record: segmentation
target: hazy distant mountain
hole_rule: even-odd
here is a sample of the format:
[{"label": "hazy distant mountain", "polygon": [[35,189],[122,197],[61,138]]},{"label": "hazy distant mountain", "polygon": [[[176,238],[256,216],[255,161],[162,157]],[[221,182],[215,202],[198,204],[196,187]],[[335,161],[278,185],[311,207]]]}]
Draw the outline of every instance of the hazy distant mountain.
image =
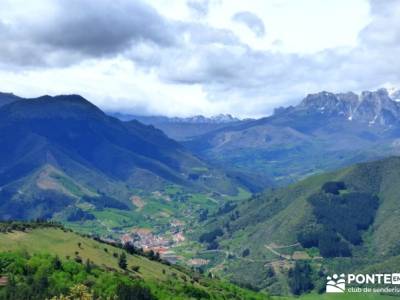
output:
[{"label": "hazy distant mountain", "polygon": [[152,125],[157,128],[160,129],[171,138],[179,141],[194,137],[229,125],[238,123],[243,121],[228,114],[220,114],[215,116],[207,117],[200,115],[189,117],[179,118],[181,117],[152,116],[139,116],[117,113],[111,113],[109,114],[123,121],[137,120],[145,124]]},{"label": "hazy distant mountain", "polygon": [[115,113],[109,113],[110,115],[115,117],[123,121],[137,120],[145,124],[160,123],[196,123],[194,124],[225,123],[237,122],[241,119],[236,118],[229,114],[221,114],[209,117],[201,116],[203,115],[198,115],[190,117],[177,117],[155,116],[146,116],[125,114],[117,112]]},{"label": "hazy distant mountain", "polygon": [[[235,193],[235,189],[230,180],[221,172],[215,170],[194,156],[178,143],[168,137],[158,129],[135,121],[125,123],[106,115],[98,108],[80,96],[76,95],[53,97],[45,96],[35,99],[26,99],[3,105],[0,110],[0,218],[25,218],[48,217],[54,213],[85,198],[91,203],[102,197],[107,196],[107,201],[112,207],[124,209],[132,206],[130,198],[135,189],[143,189],[149,192],[159,189],[167,184],[173,184],[199,191],[218,191],[222,193]],[[206,170],[207,176],[203,176],[202,170]]]},{"label": "hazy distant mountain", "polygon": [[219,164],[275,179],[279,182],[291,181],[316,172],[332,169],[350,164],[399,152],[400,139],[400,103],[394,100],[384,88],[374,92],[365,91],[359,95],[352,93],[335,94],[327,92],[308,95],[298,106],[277,109],[273,116],[238,124],[232,124],[187,141],[185,145],[202,157]]}]

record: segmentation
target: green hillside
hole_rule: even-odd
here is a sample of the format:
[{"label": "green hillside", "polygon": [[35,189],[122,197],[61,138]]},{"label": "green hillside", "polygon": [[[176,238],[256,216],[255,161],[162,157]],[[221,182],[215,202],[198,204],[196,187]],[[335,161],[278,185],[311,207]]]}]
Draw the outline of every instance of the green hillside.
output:
[{"label": "green hillside", "polygon": [[[67,299],[87,299],[82,296],[86,293],[91,295],[98,299],[104,299],[109,296],[113,299],[171,299],[223,299],[258,300],[265,299],[286,300],[295,299],[291,297],[270,297],[263,293],[250,291],[233,285],[215,278],[211,279],[187,269],[164,264],[139,255],[129,255],[123,249],[79,235],[56,225],[28,223],[0,223],[0,276],[6,276],[9,280],[9,286],[0,286],[0,299],[42,299],[49,297],[64,295],[81,295]],[[347,294],[343,295],[309,294],[296,299],[305,300],[312,300],[316,299],[329,300],[344,299],[349,300],[370,299],[384,300],[397,299],[397,297],[368,294],[357,295]],[[127,269],[122,269],[119,263],[124,252],[126,256]]]},{"label": "green hillside", "polygon": [[197,219],[201,209],[215,210],[228,199],[239,197],[242,191],[241,184],[233,177],[201,160],[156,128],[135,121],[123,122],[107,115],[94,105],[79,95],[65,95],[56,97],[45,96],[33,99],[18,99],[0,107],[0,176],[0,220],[31,220],[39,218],[56,220],[82,232],[114,237],[135,227],[151,228],[155,231],[164,233],[169,230],[170,219],[188,223]]},{"label": "green hillside", "polygon": [[[10,224],[0,224],[1,229],[0,238],[0,275],[9,277],[9,286],[0,287],[0,299],[29,299],[42,299],[68,293],[71,288],[81,284],[86,286],[87,290],[102,299],[118,295],[119,299],[266,299],[267,296],[236,287],[231,284],[215,279],[211,279],[183,268],[174,267],[137,255],[130,255],[120,248],[84,237],[59,227],[50,227],[46,224],[20,224],[12,230],[4,228],[10,228]],[[138,298],[128,298],[123,292],[138,293]],[[126,254],[126,268],[121,267],[120,260]]]},{"label": "green hillside", "polygon": [[211,256],[208,269],[220,274],[227,274],[232,280],[248,284],[278,294],[295,292],[291,285],[290,273],[300,262],[311,267],[310,279],[314,290],[323,289],[324,276],[338,272],[353,273],[372,269],[379,272],[394,271],[399,268],[400,232],[393,229],[398,227],[400,218],[400,158],[393,157],[384,160],[356,165],[335,172],[314,176],[287,187],[271,190],[243,202],[221,216],[207,220],[197,237],[206,249],[215,249],[207,252],[200,249],[197,253],[199,257]]}]

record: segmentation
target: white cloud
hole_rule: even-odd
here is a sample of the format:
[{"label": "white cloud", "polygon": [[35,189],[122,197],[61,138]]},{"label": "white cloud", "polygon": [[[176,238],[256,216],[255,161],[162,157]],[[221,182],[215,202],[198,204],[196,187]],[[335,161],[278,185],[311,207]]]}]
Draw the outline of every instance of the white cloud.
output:
[{"label": "white cloud", "polygon": [[265,27],[264,23],[256,14],[246,11],[240,11],[242,12],[235,13],[232,19],[237,22],[242,23],[248,27],[257,37],[261,37],[265,35]]},{"label": "white cloud", "polygon": [[[152,114],[183,115],[229,113],[241,116],[258,116],[270,113],[276,106],[296,103],[307,93],[323,90],[339,91],[371,89],[390,84],[400,84],[398,55],[400,44],[400,3],[396,1],[384,1],[372,0],[370,4],[362,0],[347,1],[341,0],[303,0],[299,1],[279,0],[256,0],[242,1],[220,0],[199,1],[173,0],[154,0],[146,2],[123,0],[113,1],[111,8],[107,0],[66,1],[37,0],[29,2],[18,0],[4,0],[0,5],[0,37],[3,41],[0,51],[0,61],[3,66],[0,72],[0,90],[28,96],[37,96],[42,94],[79,93],[106,109]],[[236,22],[234,16],[244,11],[257,17],[246,23],[256,34],[252,34],[246,26]]]}]

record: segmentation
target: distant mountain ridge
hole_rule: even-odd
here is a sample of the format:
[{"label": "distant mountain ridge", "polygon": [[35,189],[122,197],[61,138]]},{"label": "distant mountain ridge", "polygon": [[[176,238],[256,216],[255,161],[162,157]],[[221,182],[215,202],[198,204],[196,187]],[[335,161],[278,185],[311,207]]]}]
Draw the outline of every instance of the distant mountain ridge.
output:
[{"label": "distant mountain ridge", "polygon": [[243,122],[247,120],[241,120],[229,114],[220,114],[215,116],[207,117],[200,115],[189,117],[183,117],[149,116],[140,116],[118,113],[108,113],[112,116],[124,121],[136,120],[145,124],[152,125],[166,133],[169,137],[178,141],[183,141],[193,137],[207,133],[226,126]]},{"label": "distant mountain ridge", "polygon": [[190,117],[177,117],[157,116],[153,116],[135,115],[125,114],[117,112],[109,113],[109,114],[123,121],[129,121],[135,119],[145,124],[164,123],[182,123],[205,124],[212,124],[227,123],[236,122],[240,121],[240,119],[232,116],[231,114],[220,114],[209,117],[206,117],[202,115],[198,115]]},{"label": "distant mountain ridge", "polygon": [[221,166],[229,166],[234,169],[266,177],[279,183],[291,182],[315,173],[349,165],[353,163],[384,157],[388,155],[399,153],[400,129],[400,103],[394,99],[398,92],[388,92],[385,88],[372,92],[366,91],[358,95],[352,92],[335,94],[327,92],[322,92],[306,96],[298,105],[276,109],[274,114],[264,118],[231,124],[207,133],[187,139],[183,144],[201,157]]},{"label": "distant mountain ridge", "polygon": [[69,206],[84,202],[95,204],[106,196],[108,204],[115,208],[128,209],[134,207],[130,198],[138,189],[149,192],[158,190],[167,185],[176,185],[195,191],[218,191],[224,193],[235,193],[236,188],[227,176],[194,156],[180,144],[166,136],[162,131],[134,120],[126,123],[108,116],[97,107],[79,95],[44,96],[33,99],[24,99],[7,95],[8,99],[14,100],[0,107],[0,194],[0,217],[4,219],[16,218],[21,219],[28,219],[51,216]]},{"label": "distant mountain ridge", "polygon": [[[154,127],[161,130],[169,137],[182,143],[191,151],[201,158],[226,170],[231,174],[239,174],[242,181],[246,176],[246,184],[252,182],[251,186],[256,190],[261,189],[275,181],[279,184],[291,182],[308,175],[325,170],[329,170],[355,163],[399,153],[400,149],[400,102],[396,100],[400,92],[394,89],[380,89],[376,91],[365,91],[358,95],[352,92],[338,93],[323,92],[307,95],[298,105],[276,109],[273,115],[265,118],[240,120],[230,115],[221,115],[209,118],[202,116],[183,118],[172,118],[160,116],[142,116],[124,115],[120,113],[108,113],[114,117],[124,121],[126,127],[134,127],[137,121]],[[0,94],[0,103],[14,101],[23,99],[10,94]]]},{"label": "distant mountain ridge", "polygon": [[372,92],[368,91],[365,91],[358,95],[352,92],[335,94],[327,92],[323,92],[308,95],[300,104],[292,109],[299,110],[303,109],[329,115],[343,116],[349,120],[357,121],[371,125],[376,125],[389,126],[399,123],[400,119],[400,103],[396,101],[399,91],[396,91],[391,94],[385,89],[381,89]]}]

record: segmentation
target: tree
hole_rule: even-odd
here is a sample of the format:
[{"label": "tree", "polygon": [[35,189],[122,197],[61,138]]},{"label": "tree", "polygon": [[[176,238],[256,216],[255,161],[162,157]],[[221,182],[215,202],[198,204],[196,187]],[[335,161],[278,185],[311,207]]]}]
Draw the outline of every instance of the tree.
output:
[{"label": "tree", "polygon": [[214,231],[203,233],[199,238],[199,242],[204,243],[204,242],[209,243],[213,242],[216,238],[223,235],[223,231],[221,228],[217,228],[213,230]]},{"label": "tree", "polygon": [[88,300],[89,300],[93,299],[93,295],[91,294],[86,286],[82,284],[77,284],[71,288],[70,293],[71,299]]},{"label": "tree", "polygon": [[[135,272],[139,272],[140,268],[140,266],[131,266],[131,270]],[[165,271],[164,269],[163,271]]]},{"label": "tree", "polygon": [[90,274],[92,271],[93,266],[92,265],[91,261],[88,259],[87,258],[85,265],[85,271]]},{"label": "tree", "polygon": [[273,266],[268,266],[266,273],[267,277],[270,278],[275,276],[275,272],[273,268],[271,267]]},{"label": "tree", "polygon": [[290,269],[289,274],[289,283],[292,293],[296,295],[300,295],[301,294],[309,291],[313,289],[314,287],[311,277],[312,273],[312,270],[308,262],[302,261],[296,261],[294,269]]},{"label": "tree", "polygon": [[250,255],[250,251],[247,247],[242,253],[242,257],[245,257]]},{"label": "tree", "polygon": [[327,183],[323,184],[322,189],[325,193],[330,193],[335,195],[339,195],[340,194],[340,190],[345,190],[346,188],[346,186],[344,182],[337,182],[334,181],[330,182],[325,182]]},{"label": "tree", "polygon": [[71,287],[69,295],[66,296],[62,295],[51,298],[51,300],[91,300],[93,299],[93,295],[91,294],[86,286],[82,284],[78,284],[72,287]]},{"label": "tree", "polygon": [[127,267],[127,261],[126,254],[123,252],[119,257],[118,264],[120,268],[125,270]]},{"label": "tree", "polygon": [[122,284],[121,282],[117,288],[117,295],[118,299],[123,300],[138,300],[136,299],[145,300],[151,300],[155,299],[152,295],[149,289],[138,284],[137,283],[132,285]]},{"label": "tree", "polygon": [[62,268],[62,264],[61,261],[57,255],[54,259],[53,264],[54,269],[56,270],[60,270]]},{"label": "tree", "polygon": [[124,244],[124,246],[123,246],[126,251],[130,254],[136,254],[137,252],[137,250],[132,243],[128,242],[129,243]]}]

